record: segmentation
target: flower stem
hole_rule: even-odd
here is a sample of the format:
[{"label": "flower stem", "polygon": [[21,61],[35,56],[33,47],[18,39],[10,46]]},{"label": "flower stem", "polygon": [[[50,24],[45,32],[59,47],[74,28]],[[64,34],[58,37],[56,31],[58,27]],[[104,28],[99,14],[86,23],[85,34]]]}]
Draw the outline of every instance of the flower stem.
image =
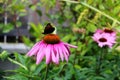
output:
[{"label": "flower stem", "polygon": [[113,21],[112,28],[116,25],[117,22],[115,21]]},{"label": "flower stem", "polygon": [[102,67],[101,66],[104,59],[104,55],[106,54],[106,49],[105,51],[106,47],[105,49],[103,47],[101,51],[99,54],[98,54],[96,67],[96,74],[99,75],[100,75],[100,72]]},{"label": "flower stem", "polygon": [[[101,54],[102,54],[101,52],[98,56],[97,60],[96,69],[96,74],[99,75],[100,74],[101,66],[102,57]],[[103,54],[104,54],[104,53],[103,52]]]},{"label": "flower stem", "polygon": [[46,73],[44,79],[45,80],[47,80],[48,71],[49,67],[49,64],[47,64],[46,67]]}]

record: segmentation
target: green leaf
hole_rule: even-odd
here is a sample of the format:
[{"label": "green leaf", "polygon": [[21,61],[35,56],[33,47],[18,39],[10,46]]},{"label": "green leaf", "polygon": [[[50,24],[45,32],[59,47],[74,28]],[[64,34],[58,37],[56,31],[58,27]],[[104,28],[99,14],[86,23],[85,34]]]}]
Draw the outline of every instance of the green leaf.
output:
[{"label": "green leaf", "polygon": [[4,52],[3,50],[1,54],[0,52],[0,59],[4,60],[8,57],[9,53],[8,52],[4,50]]},{"label": "green leaf", "polygon": [[77,11],[81,10],[79,9],[83,7],[80,5],[76,5],[75,10]]},{"label": "green leaf", "polygon": [[33,73],[34,75],[38,75],[39,74],[41,70],[45,69],[46,65],[46,63],[45,65],[42,61],[41,64],[37,65],[37,66]]},{"label": "green leaf", "polygon": [[19,62],[25,66],[26,65],[24,56],[18,53],[15,53],[15,55]]},{"label": "green leaf", "polygon": [[38,7],[35,5],[33,5],[29,8],[32,9],[33,11]]},{"label": "green leaf", "polygon": [[12,30],[14,27],[11,23],[5,24],[1,23],[0,26],[0,30],[4,33],[6,33]]},{"label": "green leaf", "polygon": [[38,16],[42,16],[42,14],[41,10],[36,10],[36,12],[40,15]]},{"label": "green leaf", "polygon": [[43,26],[41,24],[35,25],[34,23],[30,23],[31,29],[30,28],[30,33],[37,38],[36,41],[37,39],[40,40],[41,39],[43,34],[42,35],[43,30]]},{"label": "green leaf", "polygon": [[30,23],[30,25],[35,32],[39,34],[39,30],[37,26],[33,23]]},{"label": "green leaf", "polygon": [[100,4],[99,7],[101,10],[105,10],[105,8],[103,4]]},{"label": "green leaf", "polygon": [[116,26],[115,30],[116,28],[116,30],[120,30],[120,26]]},{"label": "green leaf", "polygon": [[81,66],[77,64],[73,66],[77,69],[81,69]]},{"label": "green leaf", "polygon": [[90,23],[89,23],[86,28],[87,28],[87,30],[91,32],[95,32],[97,29],[97,28],[94,24]]},{"label": "green leaf", "polygon": [[92,76],[88,79],[91,80],[106,80],[106,79],[100,76]]},{"label": "green leaf", "polygon": [[14,75],[6,77],[5,78],[9,80],[30,80],[28,78],[19,74],[15,74],[17,75]]},{"label": "green leaf", "polygon": [[[52,70],[51,71],[53,74],[54,75],[50,75],[50,79],[54,78],[54,77],[58,76],[63,69],[66,64],[61,64],[61,66],[56,68],[55,70],[55,68]],[[54,73],[55,73],[56,74],[54,74]]]},{"label": "green leaf", "polygon": [[9,62],[10,60],[11,62],[16,64],[20,66],[26,70],[28,70],[27,67],[17,61],[14,60],[10,58],[8,58]]},{"label": "green leaf", "polygon": [[62,40],[66,42],[67,42],[72,38],[70,37],[74,37],[72,35],[68,35],[62,38]]},{"label": "green leaf", "polygon": [[25,36],[22,36],[23,41],[26,45],[30,47],[31,46],[33,46],[33,44],[30,39]]}]

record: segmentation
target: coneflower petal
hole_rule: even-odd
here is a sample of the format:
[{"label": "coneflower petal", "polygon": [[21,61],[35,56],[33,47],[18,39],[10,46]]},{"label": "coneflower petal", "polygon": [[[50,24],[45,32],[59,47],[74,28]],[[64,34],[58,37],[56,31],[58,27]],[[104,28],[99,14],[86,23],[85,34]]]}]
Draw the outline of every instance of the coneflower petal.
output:
[{"label": "coneflower petal", "polygon": [[61,46],[61,50],[64,56],[65,56],[65,60],[68,61],[68,55],[67,55],[64,47],[63,46],[62,44]]},{"label": "coneflower petal", "polygon": [[58,49],[61,60],[64,61],[64,58],[63,53],[60,46],[58,46]]},{"label": "coneflower petal", "polygon": [[78,47],[73,45],[66,43],[63,44],[72,48],[76,48]]},{"label": "coneflower petal", "polygon": [[59,46],[60,45],[56,44],[55,43],[54,48],[56,56],[56,64],[60,63],[59,62],[59,52],[58,48]]},{"label": "coneflower petal", "polygon": [[59,64],[59,52],[57,52],[56,57],[57,58],[56,61],[57,59],[56,64]]},{"label": "coneflower petal", "polygon": [[39,48],[40,45],[41,47],[42,41],[39,42],[37,42],[31,49],[27,54],[27,56],[31,56],[34,55],[35,51],[36,53]]},{"label": "coneflower petal", "polygon": [[54,52],[54,48],[55,47],[51,46],[51,51],[52,57],[52,61],[56,63],[56,58]]},{"label": "coneflower petal", "polygon": [[70,56],[70,51],[69,47],[65,45],[66,48]]},{"label": "coneflower petal", "polygon": [[37,55],[37,59],[36,64],[39,64],[41,62],[45,55],[45,53],[41,53],[39,50],[38,54],[40,55]]},{"label": "coneflower petal", "polygon": [[33,47],[32,48],[27,54],[27,56],[31,56],[36,54],[34,53],[37,53],[39,48],[38,44],[37,46]]},{"label": "coneflower petal", "polygon": [[45,55],[45,50],[46,44],[41,44],[41,48],[40,46],[39,51],[37,54],[37,59],[36,64],[39,64],[42,60]]},{"label": "coneflower petal", "polygon": [[69,56],[70,53],[68,51],[64,44],[62,42],[61,47],[65,53]]},{"label": "coneflower petal", "polygon": [[50,53],[51,49],[50,51],[51,47],[51,44],[47,45],[45,52],[46,58],[46,64],[49,64],[51,59],[50,56],[51,56]]}]

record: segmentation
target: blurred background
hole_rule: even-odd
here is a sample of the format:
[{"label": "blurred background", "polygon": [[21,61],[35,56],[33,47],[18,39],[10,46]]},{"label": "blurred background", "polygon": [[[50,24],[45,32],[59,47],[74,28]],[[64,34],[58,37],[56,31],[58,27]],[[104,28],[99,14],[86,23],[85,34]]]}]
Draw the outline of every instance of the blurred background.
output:
[{"label": "blurred background", "polygon": [[[5,75],[5,70],[12,70],[17,69],[19,65],[15,64],[8,59],[6,58],[10,57],[11,59],[15,59],[15,54],[25,55],[29,50],[36,42],[41,40],[43,36],[42,34],[43,30],[47,23],[51,23],[55,25],[57,28],[57,34],[60,36],[61,40],[78,46],[78,50],[71,50],[73,54],[70,58],[70,63],[76,63],[77,65],[73,64],[79,69],[82,69],[82,71],[92,68],[91,66],[94,66],[94,62],[93,53],[95,53],[96,49],[95,45],[94,45],[92,40],[91,37],[95,31],[96,30],[100,28],[102,29],[105,27],[116,30],[118,36],[119,36],[120,35],[119,30],[120,32],[120,0],[0,0],[0,54],[0,75],[1,79],[0,80],[2,80],[2,76]],[[120,63],[117,71],[114,72],[114,69],[107,70],[106,74],[105,75],[105,79],[99,78],[101,79],[93,79],[96,80],[109,80],[107,79],[114,80],[120,80]],[[70,78],[70,79],[68,77],[63,79],[63,80],[74,80],[72,79],[79,80],[92,80],[92,78],[87,76],[90,76],[91,74],[88,75],[85,73],[86,74],[82,73],[79,74],[83,75],[81,79],[74,77],[75,73],[71,73]],[[117,42],[118,42],[115,46],[113,50],[114,51],[109,50],[111,54],[112,53],[116,54],[120,52],[119,45],[119,41],[120,41],[119,37],[118,37]],[[77,60],[72,60],[74,59],[72,58],[76,56],[75,54],[79,55],[80,56],[75,59]],[[58,77],[52,80],[61,80],[59,75],[59,79],[58,78]],[[107,56],[111,57],[113,58],[107,61],[109,61],[113,59],[114,61],[115,57],[114,58],[110,55]],[[112,78],[109,76],[116,73],[117,76],[114,75]],[[119,61],[120,59],[120,54],[119,57],[117,61]],[[116,63],[113,63],[114,66],[116,66]],[[83,62],[79,64],[79,62],[83,61]],[[84,77],[88,77],[88,79],[86,78]],[[88,56],[90,57],[85,57]],[[81,58],[80,60],[78,59]],[[34,80],[36,79],[31,79]]]}]

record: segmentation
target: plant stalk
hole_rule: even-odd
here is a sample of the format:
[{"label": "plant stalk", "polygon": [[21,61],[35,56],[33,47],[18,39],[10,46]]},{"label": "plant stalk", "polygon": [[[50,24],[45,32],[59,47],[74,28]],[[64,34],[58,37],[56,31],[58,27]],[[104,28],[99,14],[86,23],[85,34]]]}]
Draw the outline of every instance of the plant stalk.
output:
[{"label": "plant stalk", "polygon": [[49,64],[47,64],[46,67],[46,73],[44,79],[45,80],[47,80],[48,71],[49,67]]}]

